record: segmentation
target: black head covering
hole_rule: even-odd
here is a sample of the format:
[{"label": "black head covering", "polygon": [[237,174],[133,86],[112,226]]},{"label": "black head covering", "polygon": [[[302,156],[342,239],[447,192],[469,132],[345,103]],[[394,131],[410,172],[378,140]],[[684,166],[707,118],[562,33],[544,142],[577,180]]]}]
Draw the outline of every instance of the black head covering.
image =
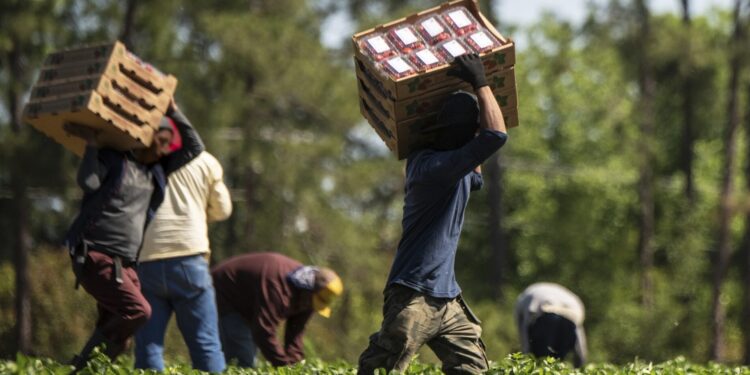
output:
[{"label": "black head covering", "polygon": [[573,322],[556,314],[549,313],[545,313],[538,318],[528,329],[531,351],[536,357],[544,357],[549,356],[560,359],[564,359],[568,352],[573,350],[577,339],[576,332],[576,327]]},{"label": "black head covering", "polygon": [[167,130],[171,132],[173,132],[173,128],[170,123],[170,119],[166,116],[163,116],[161,119],[158,129],[159,131],[162,130]]},{"label": "black head covering", "polygon": [[453,150],[461,147],[473,139],[479,126],[479,111],[478,102],[476,96],[464,91],[457,91],[450,96],[446,101],[438,115],[435,126],[429,128],[429,132],[435,132],[435,137],[431,147],[438,150]]}]

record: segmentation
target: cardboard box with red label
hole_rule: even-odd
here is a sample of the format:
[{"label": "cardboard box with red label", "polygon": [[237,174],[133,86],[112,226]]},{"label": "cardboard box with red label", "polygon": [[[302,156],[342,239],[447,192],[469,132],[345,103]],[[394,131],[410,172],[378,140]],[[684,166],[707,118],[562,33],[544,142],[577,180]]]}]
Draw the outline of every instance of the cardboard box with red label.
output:
[{"label": "cardboard box with red label", "polygon": [[447,74],[453,67],[453,59],[463,54],[478,53],[482,61],[490,86],[503,112],[507,127],[518,126],[518,101],[515,76],[515,45],[513,41],[501,35],[479,10],[476,0],[453,0],[436,7],[355,34],[352,38],[355,54],[354,59],[359,95],[360,112],[399,159],[405,158],[413,151],[423,147],[429,143],[429,135],[420,133],[419,129],[433,122],[446,98],[457,90],[472,91],[468,84]]}]

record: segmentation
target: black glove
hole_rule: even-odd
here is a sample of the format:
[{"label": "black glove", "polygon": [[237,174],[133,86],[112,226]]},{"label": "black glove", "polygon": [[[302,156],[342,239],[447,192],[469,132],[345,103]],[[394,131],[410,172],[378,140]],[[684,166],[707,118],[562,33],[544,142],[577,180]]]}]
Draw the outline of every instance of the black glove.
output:
[{"label": "black glove", "polygon": [[485,74],[485,71],[482,62],[477,54],[468,54],[466,55],[462,55],[456,58],[457,67],[449,71],[446,75],[456,77],[470,83],[475,90],[481,87],[488,85]]}]

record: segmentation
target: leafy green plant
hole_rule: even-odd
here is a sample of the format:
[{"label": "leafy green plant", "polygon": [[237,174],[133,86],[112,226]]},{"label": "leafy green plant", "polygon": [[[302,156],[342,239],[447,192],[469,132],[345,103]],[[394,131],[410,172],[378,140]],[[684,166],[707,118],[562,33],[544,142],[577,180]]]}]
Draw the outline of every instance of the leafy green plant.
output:
[{"label": "leafy green plant", "polygon": [[[511,375],[519,374],[530,375],[575,375],[582,374],[605,375],[615,374],[634,375],[661,374],[669,375],[706,374],[730,374],[735,375],[750,374],[750,367],[736,367],[712,363],[704,365],[690,363],[683,356],[658,364],[636,360],[621,366],[610,364],[590,364],[581,369],[572,368],[569,364],[550,358],[537,359],[517,353],[509,355],[498,362],[491,362],[488,374]],[[283,375],[313,374],[332,375],[341,375],[356,374],[356,367],[344,361],[326,362],[319,359],[308,359],[291,366],[275,367],[263,362],[258,368],[250,369],[231,366],[224,373],[231,375],[258,375],[262,374]],[[19,354],[15,361],[0,361],[0,374],[43,374],[47,375],[68,374],[72,368],[49,359],[28,357]],[[103,354],[97,350],[86,368],[81,371],[82,375],[95,375],[158,374],[150,370],[133,370],[130,357],[122,357],[113,363]],[[443,374],[438,365],[422,363],[415,360],[410,365],[405,374]],[[187,364],[175,364],[166,368],[162,374],[175,375],[179,374],[196,375],[205,373],[194,369]],[[378,375],[388,375],[381,369]]]}]

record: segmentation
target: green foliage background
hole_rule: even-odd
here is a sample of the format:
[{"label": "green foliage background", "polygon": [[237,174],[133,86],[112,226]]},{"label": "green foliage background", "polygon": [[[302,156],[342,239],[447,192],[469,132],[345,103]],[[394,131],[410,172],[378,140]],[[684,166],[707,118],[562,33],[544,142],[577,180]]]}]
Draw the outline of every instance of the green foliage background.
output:
[{"label": "green foliage background", "polygon": [[[715,246],[728,73],[729,13],[717,10],[695,17],[689,35],[675,14],[653,17],[654,42],[650,54],[657,77],[655,137],[645,140],[637,130],[639,112],[635,70],[636,28],[629,2],[613,1],[593,7],[585,24],[574,26],[549,15],[524,33],[526,42],[518,51],[517,75],[521,126],[510,131],[510,140],[501,152],[503,171],[503,230],[509,238],[510,256],[502,286],[493,282],[486,191],[472,196],[457,260],[457,278],[482,321],[489,357],[499,361],[519,349],[512,314],[515,296],[532,281],[560,282],[579,294],[586,305],[591,359],[598,362],[663,361],[681,355],[695,362],[706,362],[710,337],[710,275]],[[403,164],[390,155],[358,113],[351,47],[346,42],[339,48],[321,45],[322,23],[342,11],[360,30],[432,5],[438,1],[212,0],[138,1],[132,37],[135,54],[180,78],[176,98],[203,136],[210,151],[222,161],[235,204],[233,217],[211,227],[212,261],[251,251],[279,251],[306,262],[334,267],[343,277],[346,289],[331,319],[314,318],[306,336],[306,350],[313,357],[354,362],[381,321],[382,291],[400,234]],[[17,180],[29,187],[32,237],[31,268],[34,354],[62,361],[69,359],[85,340],[94,319],[94,302],[82,291],[75,292],[66,254],[56,246],[77,209],[79,194],[73,182],[77,159],[29,127],[14,132],[9,118],[9,88],[30,89],[45,53],[68,46],[117,39],[125,16],[125,2],[97,0],[0,0],[0,87],[4,87],[0,115],[0,358],[15,358],[12,260],[17,222],[10,187]],[[655,150],[656,236],[654,306],[645,309],[640,302],[637,219],[638,144],[648,141]],[[680,83],[686,74],[696,77],[695,203],[690,204],[683,194],[685,178],[677,166],[681,135]],[[743,355],[743,286],[739,255],[734,256],[723,302],[728,310],[728,361],[740,362]],[[747,190],[737,172],[733,240],[736,248],[744,223]],[[167,340],[167,360],[186,362],[187,352],[174,326]],[[744,116],[749,117],[750,83],[747,72],[742,77],[741,101]],[[22,53],[22,75],[12,75],[10,52]],[[512,15],[500,15],[499,30],[511,36],[518,31],[505,25]],[[740,141],[740,162],[744,167],[749,145]],[[652,373],[637,363],[628,373]],[[431,363],[433,355],[425,350],[421,360]],[[689,53],[683,48],[687,37],[693,44]]]}]

